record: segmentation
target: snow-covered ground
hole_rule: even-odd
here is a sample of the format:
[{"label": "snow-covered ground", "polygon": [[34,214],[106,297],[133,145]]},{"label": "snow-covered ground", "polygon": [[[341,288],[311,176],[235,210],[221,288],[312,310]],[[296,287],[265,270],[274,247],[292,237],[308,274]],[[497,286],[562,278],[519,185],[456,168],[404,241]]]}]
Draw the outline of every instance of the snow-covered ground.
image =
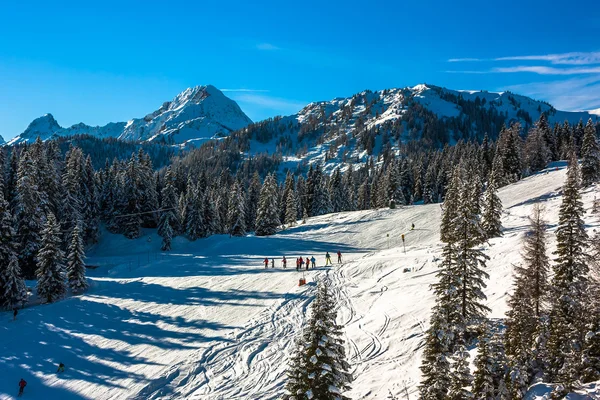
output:
[{"label": "snow-covered ground", "polygon": [[[306,223],[269,238],[215,236],[191,243],[181,237],[174,240],[172,253],[159,253],[160,240],[153,231],[134,242],[108,233],[88,255],[88,264],[100,266],[90,272],[92,287],[85,295],[69,298],[57,303],[25,308],[14,323],[11,314],[4,312],[0,325],[0,399],[14,398],[20,377],[28,381],[24,397],[36,399],[276,399],[283,391],[288,354],[294,350],[293,340],[301,328],[303,317],[314,295],[315,281],[329,277],[339,300],[339,322],[345,325],[348,355],[356,377],[349,395],[354,399],[385,399],[390,392],[402,398],[416,399],[422,341],[433,299],[428,286],[434,282],[440,251],[439,234],[440,204],[382,210],[342,213],[312,218]],[[493,317],[502,317],[506,309],[505,300],[510,289],[513,265],[520,261],[520,247],[528,216],[535,202],[543,202],[552,231],[556,226],[565,170],[562,165],[502,189],[505,235],[486,244],[490,277],[486,291]],[[296,257],[316,257],[319,268],[303,273],[296,272],[293,266]],[[323,267],[325,251],[333,254],[339,249],[344,255],[343,266]],[[276,259],[276,268],[265,270],[261,262],[265,256]],[[584,193],[585,207],[590,210],[594,193],[591,189]],[[598,228],[597,220],[588,213],[586,219],[590,230]],[[280,258],[284,255],[289,259],[287,271],[280,268]],[[298,288],[298,278],[305,274],[309,284]],[[59,361],[66,365],[65,373],[55,374]],[[402,247],[401,234],[407,242]]]}]

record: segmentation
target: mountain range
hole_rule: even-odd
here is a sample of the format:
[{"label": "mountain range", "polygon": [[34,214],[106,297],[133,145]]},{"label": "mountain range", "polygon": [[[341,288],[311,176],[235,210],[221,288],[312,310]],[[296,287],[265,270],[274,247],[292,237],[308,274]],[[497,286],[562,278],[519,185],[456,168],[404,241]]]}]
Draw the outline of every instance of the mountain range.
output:
[{"label": "mountain range", "polygon": [[59,125],[51,113],[38,118],[31,122],[25,131],[8,142],[8,145],[34,141],[38,136],[43,140],[64,136],[71,136],[81,134],[86,134],[102,138],[115,138],[139,142],[152,141],[175,144],[197,144],[206,140],[222,136],[244,127],[252,122],[234,101],[230,99],[212,85],[189,88],[177,95],[173,100],[165,102],[155,111],[141,118],[136,118],[126,122],[120,122],[110,123],[104,126],[91,126],[81,123],[65,128]]},{"label": "mountain range", "polygon": [[[305,155],[311,151],[319,150],[315,157],[326,159],[336,154],[330,149],[333,143],[338,147],[343,143],[344,157],[360,157],[385,143],[377,138],[384,134],[395,136],[398,143],[417,139],[440,145],[487,134],[494,137],[503,125],[517,120],[526,128],[534,123],[543,112],[551,123],[561,123],[568,120],[571,124],[591,118],[597,122],[599,117],[593,112],[570,112],[556,110],[551,104],[508,92],[468,91],[452,90],[432,85],[422,84],[412,87],[360,92],[350,97],[310,103],[296,114],[253,123],[235,102],[211,85],[188,88],[150,114],[125,122],[110,123],[104,126],[91,126],[80,123],[64,129],[50,113],[33,120],[24,132],[9,141],[8,145],[34,141],[38,136],[43,140],[57,137],[86,134],[102,138],[114,138],[142,142],[155,142],[196,146],[210,139],[225,137],[236,131],[250,139],[250,153],[265,151],[280,151],[284,154]],[[328,145],[329,155],[316,146]]]}]

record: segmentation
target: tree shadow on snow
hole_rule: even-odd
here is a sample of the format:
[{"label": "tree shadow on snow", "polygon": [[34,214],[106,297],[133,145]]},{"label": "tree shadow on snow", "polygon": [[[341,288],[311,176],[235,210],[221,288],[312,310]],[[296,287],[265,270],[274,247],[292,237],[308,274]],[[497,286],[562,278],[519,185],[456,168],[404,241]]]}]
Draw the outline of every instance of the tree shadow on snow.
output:
[{"label": "tree shadow on snow", "polygon": [[[111,388],[129,387],[130,383],[142,384],[148,381],[147,377],[132,371],[120,369],[118,365],[153,365],[159,368],[165,366],[152,361],[144,355],[145,351],[163,351],[187,349],[200,349],[202,344],[215,340],[224,341],[228,339],[218,335],[218,331],[234,328],[222,324],[200,320],[191,321],[180,317],[163,316],[149,312],[153,308],[148,306],[148,311],[134,311],[97,301],[92,297],[74,297],[58,303],[28,309],[21,312],[18,320],[0,331],[0,373],[3,377],[3,382],[0,386],[0,394],[16,387],[21,376],[29,382],[25,392],[39,394],[39,398],[76,399],[85,397],[69,391],[68,387],[71,380],[88,382]],[[58,385],[49,386],[37,376],[53,376],[60,361],[66,365],[66,371],[56,378],[65,381],[65,388]],[[110,346],[102,345],[106,341],[111,341]]]}]

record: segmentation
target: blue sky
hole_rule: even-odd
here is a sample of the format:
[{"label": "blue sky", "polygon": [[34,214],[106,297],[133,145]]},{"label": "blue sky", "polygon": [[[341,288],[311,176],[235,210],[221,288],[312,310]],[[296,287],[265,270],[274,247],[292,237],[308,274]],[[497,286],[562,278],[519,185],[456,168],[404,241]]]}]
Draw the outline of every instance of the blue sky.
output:
[{"label": "blue sky", "polygon": [[600,9],[594,1],[425,1],[240,1],[194,1],[186,2],[106,0],[100,2],[35,1],[5,2],[0,6],[0,133],[7,139],[23,131],[32,119],[51,112],[63,127],[80,122],[97,125],[144,116],[189,86],[212,84],[226,91],[253,120],[294,112],[310,101],[325,100],[369,89],[410,86],[424,82],[456,89],[509,90],[549,101],[561,110],[600,109]]}]

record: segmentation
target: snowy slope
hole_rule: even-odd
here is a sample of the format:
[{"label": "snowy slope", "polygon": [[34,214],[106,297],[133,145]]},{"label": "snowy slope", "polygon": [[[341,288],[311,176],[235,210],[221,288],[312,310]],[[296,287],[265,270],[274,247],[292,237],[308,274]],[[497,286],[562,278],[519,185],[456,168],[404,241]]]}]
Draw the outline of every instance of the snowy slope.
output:
[{"label": "snowy slope", "polygon": [[[23,309],[14,323],[8,313],[1,314],[0,333],[0,399],[13,399],[21,376],[29,382],[25,392],[30,399],[277,399],[282,393],[287,359],[314,294],[315,281],[329,276],[339,303],[339,322],[344,325],[348,354],[356,379],[349,394],[354,399],[386,399],[390,391],[401,399],[407,391],[413,399],[419,378],[421,345],[433,300],[429,285],[434,282],[440,253],[439,232],[440,206],[436,204],[388,210],[359,211],[321,216],[269,238],[215,236],[192,243],[177,237],[171,253],[159,253],[160,240],[153,231],[135,242],[106,233],[102,242],[89,252],[88,264],[100,266],[91,273],[92,287],[88,293],[53,304]],[[486,244],[490,277],[486,291],[494,319],[504,316],[513,266],[520,261],[519,249],[533,203],[544,202],[549,225],[555,229],[565,171],[561,165],[500,190],[505,209],[503,220],[505,235]],[[297,287],[298,278],[305,274],[280,268],[279,258],[285,254],[292,264],[295,257],[315,255],[322,266],[324,253],[339,250],[344,254],[344,265],[307,271],[308,286]],[[277,258],[277,268],[265,270],[260,263],[265,256]],[[595,193],[590,189],[583,194],[588,211]],[[68,366],[65,374],[55,375],[56,365],[62,361]],[[599,228],[596,218],[585,217],[590,230]],[[406,239],[405,253],[400,238],[402,233]]]},{"label": "snowy slope", "polygon": [[110,123],[104,126],[93,127],[80,123],[67,128],[62,128],[51,114],[47,114],[33,121],[25,131],[10,141],[9,144],[34,141],[39,135],[43,141],[58,136],[70,136],[80,134],[88,134],[101,138],[112,137],[125,140],[142,141],[160,140],[168,143],[189,144],[197,144],[209,139],[228,134],[233,131],[243,128],[252,122],[242,111],[234,101],[228,98],[214,86],[209,85],[189,88],[176,96],[172,101],[166,102],[157,110],[143,117],[124,122]]}]

